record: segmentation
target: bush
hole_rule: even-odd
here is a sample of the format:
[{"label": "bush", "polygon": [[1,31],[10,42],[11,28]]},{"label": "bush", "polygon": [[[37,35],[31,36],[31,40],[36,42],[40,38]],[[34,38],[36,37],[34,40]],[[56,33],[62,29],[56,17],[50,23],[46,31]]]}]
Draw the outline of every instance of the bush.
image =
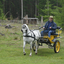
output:
[{"label": "bush", "polygon": [[6,20],[6,18],[3,12],[3,9],[0,9],[0,19],[2,20]]}]

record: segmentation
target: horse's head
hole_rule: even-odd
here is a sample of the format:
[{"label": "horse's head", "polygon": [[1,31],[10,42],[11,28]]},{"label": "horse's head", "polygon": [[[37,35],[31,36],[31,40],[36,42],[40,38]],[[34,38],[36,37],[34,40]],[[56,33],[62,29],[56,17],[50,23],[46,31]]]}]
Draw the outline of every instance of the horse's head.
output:
[{"label": "horse's head", "polygon": [[21,31],[24,33],[27,33],[29,29],[27,25],[25,24],[23,24],[22,27]]}]

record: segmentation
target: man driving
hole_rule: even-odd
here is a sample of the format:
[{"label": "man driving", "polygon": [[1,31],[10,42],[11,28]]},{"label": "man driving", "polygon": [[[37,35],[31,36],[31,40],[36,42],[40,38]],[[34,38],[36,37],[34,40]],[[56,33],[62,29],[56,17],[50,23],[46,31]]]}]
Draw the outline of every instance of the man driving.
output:
[{"label": "man driving", "polygon": [[49,38],[50,36],[53,32],[54,34],[57,27],[56,23],[53,21],[53,16],[50,16],[49,19],[50,20],[46,22],[45,26],[43,26],[44,31],[41,32],[41,35],[42,37],[44,33],[48,33]]}]

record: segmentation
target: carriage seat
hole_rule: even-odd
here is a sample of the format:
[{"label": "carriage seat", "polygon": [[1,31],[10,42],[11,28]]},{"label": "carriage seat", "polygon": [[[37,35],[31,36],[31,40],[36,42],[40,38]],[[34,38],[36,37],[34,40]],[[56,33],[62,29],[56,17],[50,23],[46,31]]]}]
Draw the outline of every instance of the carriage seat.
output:
[{"label": "carriage seat", "polygon": [[58,26],[57,29],[61,29],[62,28]]}]

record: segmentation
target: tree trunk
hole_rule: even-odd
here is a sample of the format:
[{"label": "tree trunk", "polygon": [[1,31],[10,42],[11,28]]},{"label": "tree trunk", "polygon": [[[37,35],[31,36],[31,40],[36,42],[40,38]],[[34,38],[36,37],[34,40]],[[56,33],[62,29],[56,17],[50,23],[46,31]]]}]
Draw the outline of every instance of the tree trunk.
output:
[{"label": "tree trunk", "polygon": [[37,15],[37,0],[35,0],[35,18]]},{"label": "tree trunk", "polygon": [[47,2],[48,8],[47,6],[48,12],[48,17],[49,15],[49,0],[47,0]]},{"label": "tree trunk", "polygon": [[21,15],[22,25],[23,23],[23,0],[21,0]]}]

